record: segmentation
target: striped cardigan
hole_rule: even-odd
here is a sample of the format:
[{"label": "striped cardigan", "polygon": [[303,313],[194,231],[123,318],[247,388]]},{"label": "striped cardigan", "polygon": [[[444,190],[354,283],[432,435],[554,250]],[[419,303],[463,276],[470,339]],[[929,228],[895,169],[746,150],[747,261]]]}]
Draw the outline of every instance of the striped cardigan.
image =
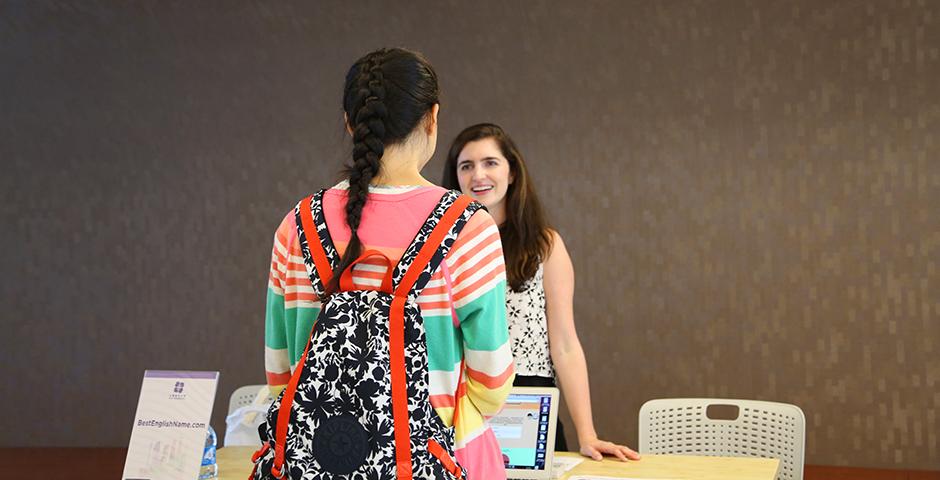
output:
[{"label": "striped cardigan", "polygon": [[[481,210],[472,216],[457,238],[448,255],[417,300],[425,325],[427,340],[431,403],[445,424],[452,425],[455,402],[460,401],[459,418],[456,423],[457,457],[472,479],[505,479],[501,451],[484,419],[500,410],[513,382],[513,360],[509,343],[505,303],[505,270],[498,229],[489,214]],[[275,235],[268,287],[265,326],[265,365],[268,384],[276,394],[286,384],[306,345],[313,324],[321,306],[309,282],[298,240],[294,215],[292,210],[285,216]],[[365,247],[379,250],[396,263],[445,190],[439,187],[371,187],[358,233]],[[345,221],[345,183],[326,191],[323,199],[324,213],[334,245],[342,253],[351,237]],[[354,266],[353,281],[359,288],[377,288],[386,268],[382,263],[366,261]],[[455,398],[462,360],[467,361],[459,398]]]}]

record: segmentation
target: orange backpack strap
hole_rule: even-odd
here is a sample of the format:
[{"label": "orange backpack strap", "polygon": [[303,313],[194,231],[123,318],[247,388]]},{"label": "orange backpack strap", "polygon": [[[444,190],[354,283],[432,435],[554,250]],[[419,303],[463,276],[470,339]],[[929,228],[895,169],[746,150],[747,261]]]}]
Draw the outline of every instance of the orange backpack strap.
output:
[{"label": "orange backpack strap", "polygon": [[396,287],[390,313],[389,333],[390,337],[390,370],[391,380],[397,478],[401,480],[412,480],[413,474],[410,441],[406,369],[405,361],[404,316],[405,305],[413,287],[419,276],[425,269],[440,246],[443,240],[473,200],[466,196],[460,196],[449,206],[442,217],[437,223],[402,279]]},{"label": "orange backpack strap", "polygon": [[[306,258],[311,259],[316,273],[315,277],[311,274],[311,282],[318,296],[322,295],[333,274],[330,261],[323,246],[325,241],[332,245],[330,238],[321,238],[313,214],[314,201],[318,203],[318,209],[322,209],[322,196],[324,191],[320,190],[317,194],[306,197],[297,205],[295,213],[298,220],[298,232],[302,250]],[[271,471],[275,478],[281,478],[285,476],[284,467],[286,439],[294,397],[309,350],[312,334],[281,397],[278,411],[274,442],[275,456]]]},{"label": "orange backpack strap", "polygon": [[291,410],[298,383],[309,351],[310,341],[309,339],[307,345],[294,371],[288,384],[282,394],[279,408],[277,416],[277,421],[275,433],[275,454],[271,472],[274,477],[279,479],[285,476],[283,470],[284,466],[286,438],[290,419]]},{"label": "orange backpack strap", "polygon": [[408,267],[407,271],[395,288],[395,295],[407,296],[420,276],[432,259],[445,237],[460,218],[473,201],[469,196],[459,195],[447,209],[430,234],[415,258]]},{"label": "orange backpack strap", "polygon": [[313,212],[314,202],[318,203],[318,210],[322,211],[322,200],[323,190],[305,198],[296,206],[296,215],[298,219],[298,233],[302,251],[305,257],[305,262],[309,258],[312,262],[317,276],[311,275],[311,281],[318,296],[322,296],[333,275],[330,259],[324,249],[324,243],[333,245],[328,233],[324,227],[326,238],[322,238],[318,228],[319,224],[315,221]]}]

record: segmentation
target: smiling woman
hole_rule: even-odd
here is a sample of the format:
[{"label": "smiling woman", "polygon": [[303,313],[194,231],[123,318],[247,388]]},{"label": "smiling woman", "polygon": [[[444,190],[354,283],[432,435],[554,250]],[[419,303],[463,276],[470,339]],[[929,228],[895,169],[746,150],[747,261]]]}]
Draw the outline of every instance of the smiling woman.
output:
[{"label": "smiling woman", "polygon": [[[467,144],[461,151],[457,159],[457,176],[461,189],[488,206],[490,211],[501,215],[505,213],[505,199],[508,187],[512,184],[514,179],[509,162],[502,153],[501,148],[493,138],[485,138]],[[501,224],[504,218],[500,217],[493,217],[497,224]]]},{"label": "smiling woman", "polygon": [[[485,205],[499,227],[504,249],[508,281],[506,296],[511,345],[516,367],[515,386],[555,386],[557,376],[574,421],[582,454],[599,460],[603,454],[613,455],[622,460],[639,458],[636,452],[624,446],[598,439],[593,425],[586,360],[574,325],[573,308],[574,274],[572,264],[560,235],[547,224],[520,151],[501,127],[493,124],[479,124],[467,128],[457,136],[450,149],[444,172],[443,185],[470,195]],[[556,451],[569,450],[559,421],[556,438]]]},{"label": "smiling woman", "polygon": [[[445,165],[442,185],[446,188],[461,190],[483,203],[498,226],[506,260],[507,282],[512,291],[520,290],[524,281],[534,276],[541,262],[540,258],[549,251],[552,237],[539,200],[531,184],[527,168],[522,155],[514,142],[498,125],[485,123],[469,127],[459,134],[450,147]],[[488,191],[484,188],[475,193],[465,181],[475,181],[462,172],[458,172],[458,160],[464,161],[466,167],[480,170],[481,180],[477,183],[480,188],[491,183],[494,188]],[[505,178],[499,173],[503,167],[508,169]],[[499,188],[501,178],[504,189]],[[478,168],[474,163],[483,163]]]}]

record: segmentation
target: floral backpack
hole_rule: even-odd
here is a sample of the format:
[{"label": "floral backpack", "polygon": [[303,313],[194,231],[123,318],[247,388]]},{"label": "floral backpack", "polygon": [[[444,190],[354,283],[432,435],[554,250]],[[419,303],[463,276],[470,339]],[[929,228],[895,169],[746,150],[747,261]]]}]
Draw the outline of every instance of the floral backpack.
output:
[{"label": "floral backpack", "polygon": [[[445,426],[429,402],[428,365],[425,330],[416,299],[449,251],[461,229],[481,205],[454,191],[446,191],[394,268],[387,256],[376,250],[367,250],[342,273],[338,291],[325,298],[324,291],[340,258],[330,238],[322,208],[323,190],[301,201],[294,209],[300,244],[313,289],[323,302],[306,348],[288,384],[267,413],[267,421],[258,428],[263,446],[251,457],[255,465],[250,479],[333,480],[437,479],[462,480],[466,474],[454,458],[454,429]],[[353,265],[365,259],[378,257],[389,265],[380,287],[374,290],[357,289],[352,280]]]}]

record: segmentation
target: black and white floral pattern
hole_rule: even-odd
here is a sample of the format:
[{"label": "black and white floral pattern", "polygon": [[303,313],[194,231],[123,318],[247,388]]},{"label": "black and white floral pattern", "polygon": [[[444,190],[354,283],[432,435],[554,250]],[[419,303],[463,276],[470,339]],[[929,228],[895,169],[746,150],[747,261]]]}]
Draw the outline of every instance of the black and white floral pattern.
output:
[{"label": "black and white floral pattern", "polygon": [[555,374],[550,355],[547,322],[545,311],[545,292],[543,284],[543,266],[541,263],[535,275],[524,283],[517,293],[507,286],[506,303],[510,339],[517,375],[536,376],[554,378]]},{"label": "black and white floral pattern", "polygon": [[[291,480],[375,480],[396,479],[396,466],[391,381],[389,370],[389,323],[392,295],[372,290],[335,292],[323,305],[312,332],[307,359],[303,365],[292,406],[285,451],[285,471]],[[481,207],[474,203],[462,213],[411,290],[404,309],[405,350],[409,419],[413,472],[414,479],[450,479],[454,478],[428,450],[428,439],[434,439],[454,459],[454,433],[452,428],[445,427],[430,403],[426,339],[423,321],[415,299],[443,260],[459,232],[473,213]],[[345,474],[330,473],[318,460],[325,453],[315,451],[315,440],[319,426],[337,417],[356,419],[364,429],[367,442],[365,461],[361,467]],[[400,282],[443,213],[459,195],[455,192],[447,192],[404,254],[393,275],[395,287]],[[332,265],[336,265],[339,257],[324,226],[320,193],[314,196],[311,205],[320,240]],[[261,438],[273,447],[280,401],[280,396],[267,413],[267,422],[260,427]],[[300,218],[297,208],[298,228],[306,265],[318,295],[323,288],[312,262]],[[259,459],[255,480],[270,480],[274,456],[273,448]]]},{"label": "black and white floral pattern", "polygon": [[[322,207],[322,200],[325,190],[321,190],[311,197],[309,207],[311,211],[313,221],[317,229],[317,237],[332,268],[339,263],[340,256],[333,243],[327,227]],[[325,286],[317,274],[309,248],[308,240],[303,228],[301,210],[306,207],[301,200],[295,207],[295,220],[299,238],[299,242],[306,268],[316,295],[321,298],[325,295]]]},{"label": "black and white floral pattern", "polygon": [[[458,191],[448,190],[418,232],[410,245],[405,251],[399,263],[393,271],[393,287],[397,287],[440,219],[453,202],[462,195]],[[441,246],[420,275],[409,295],[409,301],[415,301],[420,292],[431,278],[432,274],[436,271],[465,224],[476,211],[484,207],[480,204],[473,201],[457,220],[454,226],[447,234],[442,241]]]}]

